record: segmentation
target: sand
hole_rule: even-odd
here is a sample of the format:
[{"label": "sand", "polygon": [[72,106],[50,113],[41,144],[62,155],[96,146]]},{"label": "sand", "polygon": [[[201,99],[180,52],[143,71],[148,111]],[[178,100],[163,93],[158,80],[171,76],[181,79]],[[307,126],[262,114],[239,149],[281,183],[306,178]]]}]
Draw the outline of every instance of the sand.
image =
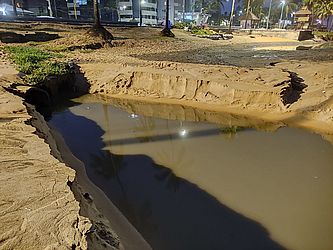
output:
[{"label": "sand", "polygon": [[[175,31],[176,39],[160,38],[158,29],[142,28],[109,28],[116,38],[114,42],[115,47],[96,50],[77,50],[64,53],[68,60],[72,60],[80,66],[80,70],[91,85],[90,92],[118,98],[170,104],[177,103],[203,111],[225,112],[245,117],[250,116],[269,123],[306,128],[320,134],[326,139],[333,142],[333,57],[332,49],[322,49],[306,51],[290,50],[299,45],[319,46],[322,42],[312,41],[303,43],[292,40],[255,36],[237,35],[230,41],[214,41],[191,36],[183,31]],[[90,183],[86,176],[83,165],[70,153],[60,136],[49,128],[42,117],[31,106],[28,111],[22,99],[7,92],[1,87],[0,92],[0,164],[1,168],[0,211],[0,249],[69,249],[74,246],[78,249],[122,248],[129,249],[149,249],[149,246],[99,189]],[[61,49],[74,45],[83,46],[93,42],[84,35],[85,29],[61,25],[52,25],[49,30],[61,33],[62,39],[32,45],[44,48]],[[7,86],[16,81],[20,81],[14,68],[1,53],[0,72],[0,86]],[[29,29],[42,29],[43,26],[14,24],[11,28],[7,24],[6,28],[20,29],[22,33]],[[69,164],[72,168],[67,167],[63,162]]]},{"label": "sand", "polygon": [[[179,41],[172,40],[168,42],[163,41],[145,40],[135,45],[126,40],[127,45],[109,49],[104,49],[89,53],[76,53],[74,58],[79,64],[83,73],[91,85],[90,92],[115,97],[136,99],[164,103],[176,103],[190,106],[205,110],[221,111],[250,116],[282,123],[286,125],[307,128],[321,133],[326,138],[332,138],[333,130],[333,108],[332,104],[333,84],[333,49],[323,50],[302,51],[290,50],[291,45],[295,47],[304,44],[310,44],[318,46],[317,41],[312,41],[301,42],[279,38],[237,36],[231,41],[214,41],[190,36],[182,31],[175,31]],[[219,59],[222,55],[226,63],[222,65]],[[189,44],[187,48],[183,47],[185,43]],[[284,44],[290,44],[283,50]],[[256,54],[258,48],[262,53]],[[281,48],[276,52],[276,46]]]}]

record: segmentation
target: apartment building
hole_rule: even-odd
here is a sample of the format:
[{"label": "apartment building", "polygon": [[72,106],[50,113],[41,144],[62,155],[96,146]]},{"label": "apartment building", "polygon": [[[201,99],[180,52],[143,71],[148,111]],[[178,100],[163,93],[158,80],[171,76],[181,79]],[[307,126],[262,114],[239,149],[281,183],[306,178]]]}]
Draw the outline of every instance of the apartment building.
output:
[{"label": "apartment building", "polygon": [[[193,11],[194,1],[196,0],[169,0],[169,19],[172,24],[173,24],[178,21],[189,20],[193,20],[192,14],[194,10]],[[158,22],[159,24],[164,23],[165,18],[166,4],[166,0],[158,0]]]},{"label": "apartment building", "polygon": [[118,3],[118,9],[119,21],[126,22],[128,22],[135,21],[140,23],[140,19],[142,20],[142,24],[145,25],[156,25],[157,23],[157,1],[155,0],[120,0]]}]

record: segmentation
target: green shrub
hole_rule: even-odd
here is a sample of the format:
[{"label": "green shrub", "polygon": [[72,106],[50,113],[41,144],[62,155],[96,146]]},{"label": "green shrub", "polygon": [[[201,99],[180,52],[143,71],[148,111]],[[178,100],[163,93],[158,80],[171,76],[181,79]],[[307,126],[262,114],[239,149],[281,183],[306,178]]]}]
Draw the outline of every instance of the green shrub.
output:
[{"label": "green shrub", "polygon": [[68,73],[69,68],[67,63],[61,62],[43,62],[39,64],[39,67],[32,71],[31,74],[28,74],[23,77],[24,81],[29,84],[38,84],[46,80],[48,78],[47,77],[64,75],[64,74]]},{"label": "green shrub", "polygon": [[178,29],[185,29],[183,28],[188,27],[188,23],[184,22],[176,22],[173,27],[173,28]]},{"label": "green shrub", "polygon": [[46,80],[47,77],[52,76],[57,76],[62,75],[68,73],[69,69],[67,63],[55,61],[49,61],[53,59],[60,56],[53,53],[44,51],[34,47],[22,46],[8,46],[3,49],[10,54],[10,58],[16,65],[19,71],[25,74],[23,78],[24,81],[29,84],[37,84],[41,83]]},{"label": "green shrub", "polygon": [[201,27],[194,27],[191,29],[191,33],[197,35],[211,35],[216,34],[216,32],[212,30],[200,28]]}]

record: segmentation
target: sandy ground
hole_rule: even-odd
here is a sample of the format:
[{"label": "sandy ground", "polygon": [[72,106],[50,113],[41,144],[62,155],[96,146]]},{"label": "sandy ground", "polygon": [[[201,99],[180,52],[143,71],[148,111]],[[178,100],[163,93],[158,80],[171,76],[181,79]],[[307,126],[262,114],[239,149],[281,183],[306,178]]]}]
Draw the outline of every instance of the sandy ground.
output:
[{"label": "sandy ground", "polygon": [[[308,128],[320,134],[333,143],[333,52],[331,48],[302,51],[294,50],[299,45],[321,46],[321,42],[315,41],[301,42],[279,38],[239,35],[228,41],[215,41],[194,37],[182,31],[175,31],[176,39],[160,38],[158,29],[146,28],[109,28],[115,37],[114,47],[95,50],[79,50],[78,47],[96,43],[96,39],[87,38],[85,34],[86,28],[71,27],[53,24],[44,26],[32,24],[16,25],[0,24],[0,30],[19,30],[24,33],[34,30],[41,30],[60,33],[62,39],[41,43],[30,42],[29,45],[57,51],[76,46],[76,50],[62,53],[70,60],[76,62],[91,85],[91,92],[122,98],[130,98],[147,102],[176,103],[193,107],[199,110],[210,110],[218,112],[226,112],[248,116],[285,125]],[[111,227],[115,229],[127,249],[144,249],[149,248],[134,230],[130,236],[125,232],[128,225],[121,220],[116,219],[112,221],[117,212],[108,212],[103,203],[103,194],[96,189],[77,185],[75,171],[67,167],[50,154],[50,149],[44,141],[35,134],[36,129],[26,122],[31,118],[20,98],[8,93],[0,89],[0,132],[1,192],[0,215],[1,224],[0,233],[0,249],[68,249],[72,247],[98,249],[103,244],[110,247],[118,239],[112,231]],[[2,55],[0,70],[1,85],[5,86],[17,80],[16,72]],[[47,141],[51,146],[56,144],[51,133],[37,113],[33,112],[37,127],[44,128],[41,133],[51,139]],[[71,162],[78,173],[77,178],[84,182],[85,174],[79,171],[78,162],[71,156],[66,155],[66,161]],[[82,194],[82,188],[92,193],[96,203],[86,202]],[[52,151],[60,160],[67,152]],[[73,193],[67,183],[68,179],[75,184]],[[97,232],[107,232],[107,239]],[[107,218],[102,217],[100,210]]]}]

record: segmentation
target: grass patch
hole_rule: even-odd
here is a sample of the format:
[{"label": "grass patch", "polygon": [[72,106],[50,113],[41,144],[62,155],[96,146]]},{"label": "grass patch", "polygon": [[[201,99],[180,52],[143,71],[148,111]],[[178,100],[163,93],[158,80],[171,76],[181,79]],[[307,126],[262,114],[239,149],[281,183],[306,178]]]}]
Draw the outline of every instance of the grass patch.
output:
[{"label": "grass patch", "polygon": [[69,72],[69,68],[67,63],[63,62],[56,61],[55,59],[61,57],[54,53],[44,51],[35,47],[21,46],[6,46],[4,49],[5,52],[9,53],[10,59],[16,64],[17,68],[20,72],[24,73],[23,79],[25,83],[33,85],[39,84],[45,81],[47,77],[54,76],[58,76],[63,75]]},{"label": "grass patch", "polygon": [[198,27],[194,27],[191,29],[191,33],[197,35],[212,35],[216,34],[216,32],[212,30],[202,28]]}]

